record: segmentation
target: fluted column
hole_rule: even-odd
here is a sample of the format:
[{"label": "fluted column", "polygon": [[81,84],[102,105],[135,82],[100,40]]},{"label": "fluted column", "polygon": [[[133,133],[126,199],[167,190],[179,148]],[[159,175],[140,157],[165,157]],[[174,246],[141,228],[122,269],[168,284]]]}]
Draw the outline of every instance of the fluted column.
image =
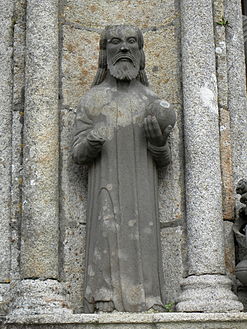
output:
[{"label": "fluted column", "polygon": [[12,98],[12,64],[13,42],[13,8],[14,6],[13,1],[0,0],[0,29],[1,33],[0,44],[0,66],[1,70],[0,89],[0,316],[6,312],[6,292],[7,294],[10,278],[10,218],[11,196],[11,192],[10,188],[11,184],[11,150]]},{"label": "fluted column", "polygon": [[58,88],[59,77],[58,72],[58,0],[27,0],[26,54],[25,93],[24,129],[23,178],[23,193],[22,197],[23,207],[23,214],[21,230],[21,252],[20,263],[22,280],[12,289],[15,296],[12,306],[13,310],[12,314],[13,318],[19,314],[55,313],[63,311],[64,303],[61,284],[59,282],[59,210],[58,205],[59,193],[58,189],[59,137]]},{"label": "fluted column", "polygon": [[184,312],[214,312],[237,311],[242,309],[242,305],[231,291],[231,281],[225,276],[224,253],[224,240],[222,214],[222,201],[219,132],[216,72],[212,6],[212,0],[181,0],[182,28],[182,64],[184,109],[185,157],[186,167],[185,172],[187,229],[188,239],[188,276],[182,283],[182,293],[178,299],[177,310]]}]

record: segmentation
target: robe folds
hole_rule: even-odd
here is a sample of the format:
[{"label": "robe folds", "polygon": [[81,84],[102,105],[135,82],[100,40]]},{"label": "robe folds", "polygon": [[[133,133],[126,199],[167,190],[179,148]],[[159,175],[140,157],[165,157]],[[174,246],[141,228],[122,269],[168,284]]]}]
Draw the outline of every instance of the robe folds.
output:
[{"label": "robe folds", "polygon": [[[73,148],[73,156],[76,162],[87,164],[89,168],[88,179],[87,241],[86,251],[85,290],[84,296],[86,312],[94,312],[95,302],[113,302],[115,309],[119,311],[134,312],[145,311],[157,305],[163,306],[162,290],[163,280],[160,246],[160,234],[158,214],[157,177],[157,166],[166,166],[170,160],[170,151],[168,146],[156,147],[147,143],[143,124],[147,106],[158,97],[149,89],[136,80],[131,80],[128,91],[117,88],[116,80],[109,75],[100,85],[92,87],[83,97],[76,115]],[[106,140],[101,150],[95,148],[89,135],[95,132]]]}]

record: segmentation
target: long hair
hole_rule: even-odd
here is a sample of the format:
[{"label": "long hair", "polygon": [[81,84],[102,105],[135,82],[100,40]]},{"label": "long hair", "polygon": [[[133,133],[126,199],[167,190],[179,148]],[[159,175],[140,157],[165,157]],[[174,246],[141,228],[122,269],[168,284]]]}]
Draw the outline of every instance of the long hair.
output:
[{"label": "long hair", "polygon": [[143,36],[141,31],[139,28],[129,25],[114,25],[112,26],[107,26],[102,32],[100,38],[99,46],[100,50],[99,49],[98,69],[96,75],[92,84],[92,86],[98,85],[103,82],[106,77],[107,71],[108,70],[107,63],[107,53],[106,55],[107,38],[108,32],[112,29],[114,29],[120,27],[130,27],[135,29],[137,33],[138,40],[138,44],[141,56],[140,63],[140,69],[137,78],[143,85],[147,86],[149,85],[147,77],[145,70],[145,55],[143,50],[144,42]]}]

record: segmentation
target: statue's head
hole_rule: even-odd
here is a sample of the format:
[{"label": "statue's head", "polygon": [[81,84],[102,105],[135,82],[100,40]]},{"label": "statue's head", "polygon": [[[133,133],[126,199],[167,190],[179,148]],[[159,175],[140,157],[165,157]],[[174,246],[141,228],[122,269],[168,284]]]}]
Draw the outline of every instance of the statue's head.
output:
[{"label": "statue's head", "polygon": [[247,192],[247,181],[246,179],[243,179],[239,180],[239,181],[236,188],[236,193],[241,195]]},{"label": "statue's head", "polygon": [[100,42],[99,65],[97,73],[93,83],[93,85],[98,85],[105,79],[107,71],[109,70],[110,74],[117,79],[122,80],[128,80],[137,79],[146,86],[148,82],[145,71],[145,57],[143,49],[143,36],[139,28],[128,25],[116,25],[114,26],[109,26],[105,28],[101,35]]}]

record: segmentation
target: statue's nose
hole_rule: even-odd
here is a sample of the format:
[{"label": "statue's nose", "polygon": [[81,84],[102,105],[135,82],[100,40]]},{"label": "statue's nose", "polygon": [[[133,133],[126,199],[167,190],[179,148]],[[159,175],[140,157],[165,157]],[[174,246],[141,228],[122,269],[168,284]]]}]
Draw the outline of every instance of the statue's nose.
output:
[{"label": "statue's nose", "polygon": [[122,48],[120,48],[122,52],[128,52],[129,50],[129,48],[127,44],[125,43],[127,42],[124,42],[121,47]]}]

